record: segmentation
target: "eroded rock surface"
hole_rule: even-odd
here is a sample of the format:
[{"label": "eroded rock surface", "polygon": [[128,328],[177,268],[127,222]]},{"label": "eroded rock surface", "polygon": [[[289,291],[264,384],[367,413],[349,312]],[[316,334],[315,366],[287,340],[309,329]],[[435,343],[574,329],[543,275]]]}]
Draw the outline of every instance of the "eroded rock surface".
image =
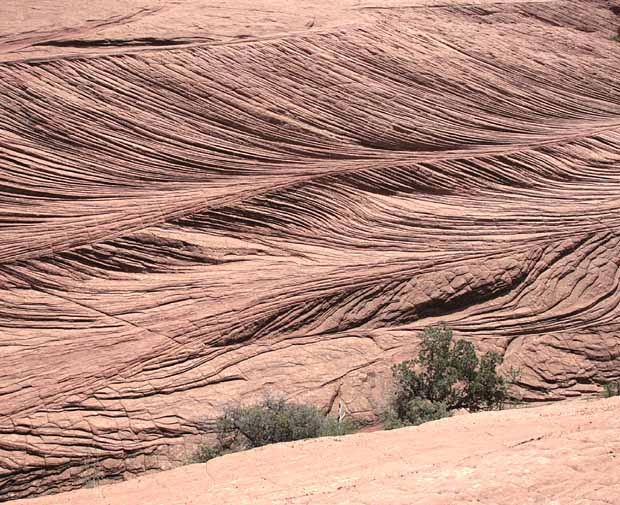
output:
[{"label": "eroded rock surface", "polygon": [[168,472],[146,476],[123,483],[32,500],[18,501],[16,505],[95,505],[147,503],[162,505],[201,505],[205,503],[257,505],[338,505],[344,503],[376,505],[409,505],[413,503],[436,505],[484,504],[493,505],[553,504],[558,505],[606,505],[619,503],[620,489],[619,457],[620,398],[592,402],[570,401],[545,407],[460,416],[402,430],[361,434],[333,439],[320,439],[270,446],[248,452],[225,456],[204,464],[183,467]]},{"label": "eroded rock surface", "polygon": [[[601,384],[620,377],[619,259],[620,255],[620,45],[612,39],[619,21],[606,1],[474,2],[432,6],[432,2],[261,2],[259,14],[242,3],[149,1],[95,2],[72,10],[73,3],[4,0],[0,9],[0,346],[0,493],[3,500],[83,486],[93,465],[117,478],[178,463],[224,403],[254,399],[269,391],[332,408],[342,403],[351,415],[371,417],[384,406],[390,364],[414,354],[418,330],[441,319],[482,349],[504,352],[507,365],[522,369],[520,393],[527,400],[561,399],[599,390]],[[220,39],[211,35],[224,22]]]}]

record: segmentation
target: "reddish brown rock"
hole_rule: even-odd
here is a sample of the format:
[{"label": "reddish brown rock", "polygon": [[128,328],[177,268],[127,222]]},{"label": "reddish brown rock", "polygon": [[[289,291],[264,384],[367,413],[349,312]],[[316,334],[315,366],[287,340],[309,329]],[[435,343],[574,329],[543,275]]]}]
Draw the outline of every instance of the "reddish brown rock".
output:
[{"label": "reddish brown rock", "polygon": [[553,504],[560,505],[599,505],[620,503],[619,440],[617,434],[620,427],[620,398],[592,402],[574,401],[537,408],[475,414],[428,423],[420,427],[274,445],[251,451],[225,456],[209,462],[142,477],[123,483],[32,500],[18,501],[15,505],[95,505],[147,503],[161,505],[202,505],[206,501],[221,504],[284,505],[336,505],[344,503],[404,505],[419,503],[434,505],[484,504],[491,505]]},{"label": "reddish brown rock", "polygon": [[0,499],[81,487],[95,464],[108,477],[123,477],[180,463],[223,404],[232,400],[248,401],[270,392],[332,408],[342,402],[351,416],[372,417],[385,406],[390,364],[414,354],[418,330],[441,319],[483,350],[496,349],[522,371],[519,393],[526,400],[562,399],[599,390],[605,382],[620,378],[620,309],[618,304],[620,243],[620,53],[612,38],[618,22],[606,1],[454,2],[437,8],[426,2],[249,2],[156,1],[78,3],[4,0],[0,8],[0,346]]}]

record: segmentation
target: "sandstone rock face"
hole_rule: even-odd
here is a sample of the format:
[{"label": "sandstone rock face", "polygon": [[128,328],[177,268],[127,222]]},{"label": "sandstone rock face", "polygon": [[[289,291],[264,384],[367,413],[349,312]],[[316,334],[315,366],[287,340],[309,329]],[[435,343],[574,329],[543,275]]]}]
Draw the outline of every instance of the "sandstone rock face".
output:
[{"label": "sandstone rock face", "polygon": [[620,503],[620,473],[618,469],[620,454],[620,440],[617,435],[620,428],[620,397],[596,402],[570,401],[544,407],[497,412],[488,412],[437,421],[414,428],[274,445],[247,452],[225,456],[200,465],[187,466],[163,473],[146,476],[123,483],[32,500],[18,501],[15,505],[121,505],[139,503],[163,505],[201,505],[205,503],[257,505],[338,505],[344,503],[376,505],[409,505],[413,503],[436,505],[484,504],[491,505],[553,504],[558,505],[603,505]]},{"label": "sandstone rock face", "polygon": [[379,1],[266,0],[225,2],[153,0],[91,2],[3,0],[0,9],[0,412],[0,499],[10,499],[82,486],[95,466],[106,477],[122,477],[179,463],[225,402],[252,400],[270,391],[332,409],[342,403],[350,415],[370,418],[385,405],[390,364],[415,354],[418,330],[441,319],[483,350],[495,349],[522,372],[519,392],[527,400],[561,399],[600,390],[600,384],[620,377],[620,71],[620,46],[612,38],[619,21],[606,1],[473,2]]}]

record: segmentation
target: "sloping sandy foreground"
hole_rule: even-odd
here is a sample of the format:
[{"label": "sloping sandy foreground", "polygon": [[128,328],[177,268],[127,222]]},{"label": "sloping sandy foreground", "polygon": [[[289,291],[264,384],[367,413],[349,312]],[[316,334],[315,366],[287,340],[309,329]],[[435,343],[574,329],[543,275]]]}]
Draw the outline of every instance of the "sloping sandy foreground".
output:
[{"label": "sloping sandy foreground", "polygon": [[620,47],[616,39],[619,1],[587,0],[488,2],[379,0],[0,0],[0,501],[70,490],[88,483],[94,467],[108,477],[121,479],[182,463],[227,402],[252,402],[269,392],[361,418],[372,418],[385,407],[392,363],[415,356],[420,329],[441,319],[482,351],[495,350],[522,372],[518,392],[526,400],[558,400],[596,392],[620,375]]},{"label": "sloping sandy foreground", "polygon": [[161,473],[144,476],[128,482],[36,499],[16,501],[14,505],[225,505],[302,505],[415,505],[512,504],[569,505],[620,505],[620,397],[606,400],[564,402],[550,406],[461,416],[426,424],[421,427],[275,445]]}]

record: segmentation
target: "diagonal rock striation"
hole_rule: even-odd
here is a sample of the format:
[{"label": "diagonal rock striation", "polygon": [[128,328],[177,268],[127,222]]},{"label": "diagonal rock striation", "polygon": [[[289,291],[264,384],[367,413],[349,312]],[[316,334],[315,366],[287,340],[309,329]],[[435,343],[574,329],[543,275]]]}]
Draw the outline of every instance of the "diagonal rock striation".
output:
[{"label": "diagonal rock striation", "polygon": [[[196,43],[170,49],[118,48],[108,54],[91,41],[131,39],[99,33],[99,26],[17,45],[0,38],[0,331],[0,500],[70,489],[84,484],[94,464],[108,477],[118,478],[179,463],[225,402],[251,400],[270,390],[329,408],[342,402],[350,415],[371,418],[385,405],[391,363],[413,355],[418,331],[441,319],[480,348],[504,352],[506,365],[521,368],[520,393],[526,401],[557,400],[601,390],[599,385],[620,378],[620,46],[611,39],[619,21],[607,1],[544,1],[430,5],[426,2],[366,4],[346,23],[299,31],[294,22],[289,33],[231,43]],[[29,57],[29,49],[50,47],[49,57]],[[135,23],[136,16],[114,12],[112,19]],[[83,53],[69,53],[76,40],[83,40]],[[164,41],[147,31],[135,39]],[[181,30],[167,41],[196,36]]]}]

